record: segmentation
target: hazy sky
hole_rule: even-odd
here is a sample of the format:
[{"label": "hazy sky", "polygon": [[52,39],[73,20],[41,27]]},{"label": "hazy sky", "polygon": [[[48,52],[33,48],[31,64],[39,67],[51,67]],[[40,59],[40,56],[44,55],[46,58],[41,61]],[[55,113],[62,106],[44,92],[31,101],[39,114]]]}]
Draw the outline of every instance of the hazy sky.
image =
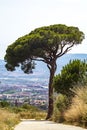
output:
[{"label": "hazy sky", "polygon": [[79,29],[85,33],[85,39],[82,43],[82,44],[77,46],[73,48],[71,52],[76,53],[87,53],[87,0],[0,0],[0,59],[3,59],[4,57],[7,46],[14,42],[17,38],[22,36],[28,33],[34,29],[38,27],[54,24],[65,24],[68,26],[74,26],[79,27]]}]

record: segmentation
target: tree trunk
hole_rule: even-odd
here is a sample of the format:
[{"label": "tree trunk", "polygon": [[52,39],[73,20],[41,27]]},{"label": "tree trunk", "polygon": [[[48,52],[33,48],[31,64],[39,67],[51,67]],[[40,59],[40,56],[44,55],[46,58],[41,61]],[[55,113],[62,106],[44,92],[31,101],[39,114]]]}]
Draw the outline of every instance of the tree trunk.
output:
[{"label": "tree trunk", "polygon": [[51,118],[53,114],[53,88],[52,83],[53,85],[53,80],[56,69],[56,64],[55,64],[51,66],[50,71],[49,85],[49,97],[47,98],[49,98],[48,111],[46,119],[47,120]]}]

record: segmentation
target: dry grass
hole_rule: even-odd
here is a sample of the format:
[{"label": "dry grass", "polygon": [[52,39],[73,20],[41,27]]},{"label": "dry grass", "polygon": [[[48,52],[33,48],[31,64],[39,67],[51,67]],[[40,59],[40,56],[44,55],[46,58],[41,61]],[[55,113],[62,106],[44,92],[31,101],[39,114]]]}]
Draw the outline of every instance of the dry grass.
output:
[{"label": "dry grass", "polygon": [[46,112],[41,112],[27,111],[23,111],[19,113],[20,118],[23,119],[34,119],[39,120],[47,118],[46,117]]},{"label": "dry grass", "polygon": [[14,108],[13,107],[13,112],[18,114],[21,119],[40,119],[38,120],[42,119],[45,119],[46,117],[46,112],[42,110],[39,110],[37,107],[26,104],[23,105],[23,106],[16,108],[18,107]]},{"label": "dry grass", "polygon": [[86,126],[87,124],[87,87],[79,87],[73,90],[75,93],[76,94],[72,101],[72,103],[69,109],[65,112],[65,116],[64,116],[66,121],[69,122],[74,123],[78,125],[79,125],[83,124],[81,125]]},{"label": "dry grass", "polygon": [[46,112],[40,110],[33,106],[25,105],[21,107],[6,108],[2,109],[0,109],[0,130],[13,130],[15,125],[21,120],[19,119],[34,119],[39,120],[47,118],[46,117]]},{"label": "dry grass", "polygon": [[15,125],[19,122],[19,118],[18,115],[10,112],[8,110],[0,109],[0,130],[12,130]]}]

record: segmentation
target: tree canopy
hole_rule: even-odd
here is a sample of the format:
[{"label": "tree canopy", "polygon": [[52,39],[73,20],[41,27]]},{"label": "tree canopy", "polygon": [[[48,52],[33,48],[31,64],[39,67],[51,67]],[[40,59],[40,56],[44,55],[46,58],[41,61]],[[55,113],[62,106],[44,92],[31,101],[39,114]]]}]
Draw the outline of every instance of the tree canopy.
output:
[{"label": "tree canopy", "polygon": [[[41,60],[49,64],[50,61],[55,57],[56,59],[61,56],[65,53],[70,50],[71,47],[75,44],[80,44],[84,38],[84,36],[83,32],[79,31],[80,30],[76,27],[71,27],[73,26],[68,27],[65,25],[57,24],[59,25],[54,25],[38,28],[33,31],[32,31],[28,34],[17,39],[12,45],[8,46],[8,48],[6,52],[5,60],[7,61],[7,66],[6,64],[7,69],[14,70],[15,66],[19,66],[20,62],[23,66],[24,61],[27,65],[27,59],[30,64],[31,62],[31,61],[36,59],[37,58],[41,58],[37,60]],[[65,47],[67,44],[67,48]],[[31,68],[31,64],[29,67]]]},{"label": "tree canopy", "polygon": [[57,25],[52,25],[38,28],[28,34],[17,39],[12,45],[8,46],[5,57],[5,61],[7,62],[6,67],[9,70],[15,70],[15,67],[21,65],[22,70],[26,73],[30,73],[33,68],[34,68],[34,63],[32,62],[36,60],[38,61],[42,61],[46,63],[48,68],[50,72],[49,83],[49,99],[48,114],[47,118],[49,118],[52,116],[53,110],[53,85],[52,87],[53,79],[54,75],[57,67],[56,60],[63,55],[69,51],[73,46],[81,43],[84,38],[84,34],[83,32],[79,30],[79,28],[71,26],[67,26],[62,24],[55,24]]}]

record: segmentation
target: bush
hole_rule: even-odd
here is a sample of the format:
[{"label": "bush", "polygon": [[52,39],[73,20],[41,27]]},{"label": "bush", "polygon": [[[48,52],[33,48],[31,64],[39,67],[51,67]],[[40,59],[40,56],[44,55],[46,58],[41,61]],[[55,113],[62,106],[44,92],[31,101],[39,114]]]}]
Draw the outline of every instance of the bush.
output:
[{"label": "bush", "polygon": [[20,107],[26,110],[30,110],[29,111],[31,110],[33,111],[37,111],[40,110],[36,107],[28,104],[24,104]]},{"label": "bush", "polygon": [[3,100],[4,101],[0,101],[0,107],[4,108],[5,107],[9,107],[10,106],[10,102],[9,104],[8,102]]},{"label": "bush", "polygon": [[64,120],[64,112],[67,108],[68,106],[68,100],[66,96],[65,95],[59,94],[56,98],[55,103],[54,101],[54,106],[53,119],[55,122],[63,122]]},{"label": "bush", "polygon": [[73,123],[74,124],[85,126],[87,126],[87,86],[83,87],[77,87],[73,89],[74,94],[75,92],[75,96],[72,100],[72,103],[69,109],[66,111],[64,116],[66,121],[69,122]]},{"label": "bush", "polygon": [[69,64],[65,65],[61,71],[61,73],[54,77],[54,80],[53,85],[55,89],[56,92],[59,93],[64,94],[70,97],[73,93],[69,90],[72,88],[73,88],[73,86],[79,83],[82,84],[86,84],[87,82],[86,83],[87,79],[87,65],[86,61],[74,60],[72,61],[70,61]]}]

